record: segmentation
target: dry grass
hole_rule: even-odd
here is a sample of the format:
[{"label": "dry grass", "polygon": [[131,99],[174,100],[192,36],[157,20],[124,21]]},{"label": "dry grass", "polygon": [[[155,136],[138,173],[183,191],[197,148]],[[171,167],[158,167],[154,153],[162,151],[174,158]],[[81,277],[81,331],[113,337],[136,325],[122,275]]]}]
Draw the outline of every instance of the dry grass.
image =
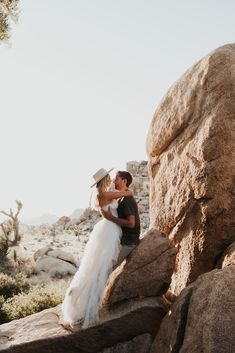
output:
[{"label": "dry grass", "polygon": [[29,280],[22,274],[17,274],[14,278],[5,274],[0,274],[0,324],[8,322],[12,320],[19,319],[24,317],[55,306],[61,303],[64,297],[68,284],[68,280],[55,281],[48,284],[47,278],[38,278],[35,276],[33,286],[33,281]]},{"label": "dry grass", "polygon": [[30,287],[29,283],[23,274],[17,274],[16,276],[12,277],[6,274],[0,274],[0,296],[2,296],[6,299],[10,298],[19,293],[28,291]]},{"label": "dry grass", "polygon": [[55,306],[61,303],[63,299],[65,293],[57,288],[55,291],[53,288],[44,288],[34,287],[27,293],[21,293],[5,301],[0,308],[2,321],[1,323],[19,319],[36,313],[41,311]]}]

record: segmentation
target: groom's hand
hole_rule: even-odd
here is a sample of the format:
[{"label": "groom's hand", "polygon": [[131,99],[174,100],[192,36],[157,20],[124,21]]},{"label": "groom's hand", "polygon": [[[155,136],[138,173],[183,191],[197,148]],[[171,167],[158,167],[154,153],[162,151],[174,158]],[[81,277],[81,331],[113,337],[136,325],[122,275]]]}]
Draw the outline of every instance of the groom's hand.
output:
[{"label": "groom's hand", "polygon": [[101,213],[104,218],[106,218],[106,219],[111,221],[113,216],[111,212],[109,210],[107,211],[103,211],[105,210],[101,209]]}]

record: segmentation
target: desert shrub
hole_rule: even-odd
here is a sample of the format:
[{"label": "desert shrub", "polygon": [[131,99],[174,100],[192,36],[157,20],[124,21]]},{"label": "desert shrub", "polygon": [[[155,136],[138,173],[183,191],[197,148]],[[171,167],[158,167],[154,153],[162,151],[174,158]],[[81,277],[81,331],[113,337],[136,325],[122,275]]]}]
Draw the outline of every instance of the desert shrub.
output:
[{"label": "desert shrub", "polygon": [[3,310],[2,312],[2,308],[5,302],[5,300],[3,296],[0,296],[0,324],[5,323],[3,322],[7,322],[7,317],[5,313],[4,312]]},{"label": "desert shrub", "polygon": [[28,281],[24,275],[20,274],[18,274],[13,277],[10,276],[6,274],[1,273],[0,276],[0,296],[2,296],[6,299],[12,297],[17,294],[22,292],[26,292],[29,290],[30,286]]},{"label": "desert shrub", "polygon": [[25,275],[27,277],[29,277],[35,274],[36,274],[35,266],[35,262],[32,259],[21,257],[17,255],[15,256],[14,257],[14,271],[17,273],[21,273]]},{"label": "desert shrub", "polygon": [[0,323],[7,322],[12,320],[19,319],[24,317],[41,311],[55,306],[61,303],[63,299],[64,295],[64,291],[60,291],[55,288],[46,287],[44,288],[34,287],[27,293],[21,293],[13,297],[6,300],[2,305],[0,315]]},{"label": "desert shrub", "polygon": [[0,261],[1,263],[5,261],[6,259],[9,247],[8,239],[3,236],[4,235],[0,235]]},{"label": "desert shrub", "polygon": [[3,303],[4,305],[5,300],[3,296],[0,296],[0,310],[1,310]]}]

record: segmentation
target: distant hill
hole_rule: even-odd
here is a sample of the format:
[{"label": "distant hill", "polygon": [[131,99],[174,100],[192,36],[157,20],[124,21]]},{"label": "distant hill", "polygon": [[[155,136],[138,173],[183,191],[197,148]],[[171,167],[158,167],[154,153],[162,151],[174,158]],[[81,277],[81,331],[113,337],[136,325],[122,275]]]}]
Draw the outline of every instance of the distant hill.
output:
[{"label": "distant hill", "polygon": [[68,217],[70,217],[70,219],[79,218],[81,214],[82,214],[84,210],[80,208],[79,208],[75,210],[74,210],[72,214]]},{"label": "distant hill", "polygon": [[[48,224],[50,225],[56,223],[59,219],[60,217],[57,216],[52,214],[47,214],[48,213],[41,215],[42,216],[22,220],[22,223],[29,225],[35,225]],[[73,212],[69,217],[71,219],[79,218],[81,214],[82,214],[84,210],[80,208],[76,209]]]},{"label": "distant hill", "polygon": [[51,224],[50,225],[54,223],[60,218],[55,215],[49,214],[43,214],[42,216],[36,217],[29,219],[23,220],[24,225],[25,224],[32,225]]}]

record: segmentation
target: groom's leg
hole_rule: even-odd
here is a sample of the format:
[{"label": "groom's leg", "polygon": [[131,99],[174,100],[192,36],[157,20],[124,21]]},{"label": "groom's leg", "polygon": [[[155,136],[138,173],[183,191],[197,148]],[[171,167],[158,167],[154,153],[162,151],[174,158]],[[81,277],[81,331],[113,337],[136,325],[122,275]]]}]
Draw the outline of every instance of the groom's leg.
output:
[{"label": "groom's leg", "polygon": [[133,251],[136,246],[135,244],[133,245],[122,245],[119,255],[117,262],[114,267],[114,269],[119,266],[126,257]]}]

